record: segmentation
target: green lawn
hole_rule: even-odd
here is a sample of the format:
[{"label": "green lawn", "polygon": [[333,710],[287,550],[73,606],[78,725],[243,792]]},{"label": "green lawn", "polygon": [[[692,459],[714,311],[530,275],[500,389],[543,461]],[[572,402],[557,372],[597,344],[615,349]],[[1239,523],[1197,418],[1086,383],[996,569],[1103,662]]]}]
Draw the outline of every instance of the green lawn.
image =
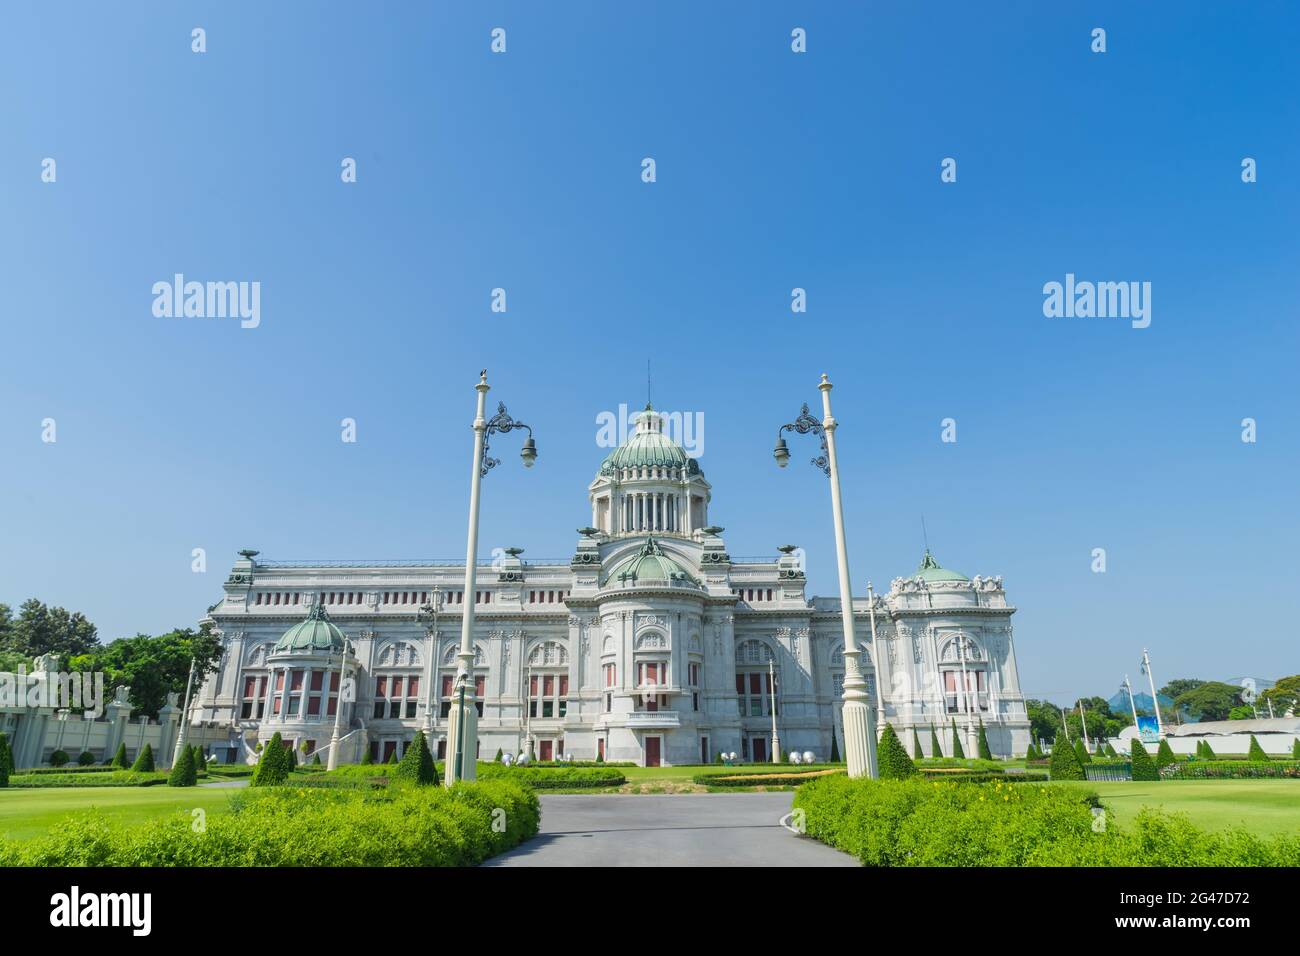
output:
[{"label": "green lawn", "polygon": [[1058,783],[1057,786],[1070,786],[1097,792],[1121,825],[1132,820],[1140,808],[1148,806],[1185,814],[1195,823],[1210,830],[1239,826],[1261,835],[1300,832],[1300,782],[1286,779],[1252,779],[1248,780],[1188,780],[1182,781]]},{"label": "green lawn", "polygon": [[93,808],[99,809],[110,819],[131,823],[139,823],[165,814],[202,808],[209,813],[224,812],[234,791],[229,789],[153,787],[15,789],[0,789],[0,836],[23,839],[45,832],[53,824],[76,812]]}]

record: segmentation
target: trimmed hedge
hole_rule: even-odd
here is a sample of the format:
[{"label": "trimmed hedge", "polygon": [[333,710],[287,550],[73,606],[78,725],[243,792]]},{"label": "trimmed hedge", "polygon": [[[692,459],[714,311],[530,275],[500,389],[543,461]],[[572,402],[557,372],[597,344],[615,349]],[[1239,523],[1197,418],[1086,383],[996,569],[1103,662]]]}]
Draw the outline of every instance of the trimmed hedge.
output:
[{"label": "trimmed hedge", "polygon": [[9,783],[10,788],[41,789],[97,787],[144,787],[166,784],[168,775],[164,772],[142,772],[101,768],[93,773],[79,773],[74,770],[64,774],[54,773],[23,773],[10,776]]},{"label": "trimmed hedge", "polygon": [[1300,835],[1281,835],[1268,840],[1240,830],[1207,833],[1183,818],[1144,808],[1131,826],[1119,827],[1112,819],[1100,833],[1093,830],[1095,795],[1084,795],[1078,788],[1047,785],[1014,787],[1002,782],[978,785],[941,783],[918,780],[853,780],[838,775],[809,782],[797,790],[793,806],[804,811],[808,835],[854,855],[866,866],[1027,866],[1300,866]]},{"label": "trimmed hedge", "polygon": [[786,771],[776,771],[766,774],[755,773],[741,774],[697,774],[692,779],[695,784],[711,787],[740,788],[765,787],[796,787],[826,776],[844,775],[848,772],[843,769],[824,769],[818,770],[814,769],[800,773],[794,770]]},{"label": "trimmed hedge", "polygon": [[1178,763],[1162,770],[1160,776],[1172,779],[1237,779],[1260,778],[1300,778],[1300,761],[1283,761],[1275,760],[1257,761],[1202,760],[1189,763]]},{"label": "trimmed hedge", "polygon": [[620,786],[626,783],[626,776],[616,768],[610,769],[596,766],[586,767],[548,767],[538,768],[530,766],[521,767],[490,763],[480,763],[477,768],[478,780],[510,780],[535,789],[565,789],[598,788]]},{"label": "trimmed hedge", "polygon": [[0,841],[0,865],[49,867],[130,866],[188,867],[203,866],[247,867],[471,866],[517,845],[537,833],[541,814],[534,792],[505,780],[443,787],[406,787],[374,793],[285,787],[243,792],[232,798],[232,813],[209,816],[204,833],[194,832],[188,810],[135,826],[113,823],[96,813],[82,813],[54,826],[47,835],[22,841]]}]

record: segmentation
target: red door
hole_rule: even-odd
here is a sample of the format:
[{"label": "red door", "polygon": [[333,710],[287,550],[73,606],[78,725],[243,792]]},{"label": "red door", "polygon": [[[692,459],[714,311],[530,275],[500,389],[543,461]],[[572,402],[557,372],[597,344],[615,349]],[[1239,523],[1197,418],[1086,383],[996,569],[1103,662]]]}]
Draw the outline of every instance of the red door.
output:
[{"label": "red door", "polygon": [[751,747],[753,754],[753,761],[756,763],[763,763],[767,762],[766,747],[766,742],[764,738],[760,737],[755,737],[752,741]]},{"label": "red door", "polygon": [[540,742],[540,761],[552,761],[552,741],[548,740],[544,740]]},{"label": "red door", "polygon": [[660,749],[661,739],[656,736],[652,736],[645,739],[645,766],[650,767],[656,767],[660,766]]},{"label": "red door", "polygon": [[597,740],[598,746],[598,755],[599,759],[603,761],[605,756],[605,742],[603,738]]}]

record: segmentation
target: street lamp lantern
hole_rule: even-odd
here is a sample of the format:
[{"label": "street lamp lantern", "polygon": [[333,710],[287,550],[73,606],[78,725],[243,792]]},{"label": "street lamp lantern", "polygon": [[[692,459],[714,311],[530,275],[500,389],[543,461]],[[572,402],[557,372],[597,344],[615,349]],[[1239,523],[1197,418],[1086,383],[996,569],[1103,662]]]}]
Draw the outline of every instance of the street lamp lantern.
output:
[{"label": "street lamp lantern", "polygon": [[521,450],[521,457],[525,467],[530,468],[534,465],[537,457],[537,451],[535,441],[530,435]]},{"label": "street lamp lantern", "polygon": [[788,465],[790,455],[785,439],[779,436],[773,453],[779,467],[784,468]]},{"label": "street lamp lantern", "polygon": [[779,465],[784,466],[789,456],[782,436],[787,431],[817,435],[821,442],[821,454],[810,462],[829,477],[836,538],[845,667],[843,698],[843,719],[846,756],[849,777],[877,777],[875,723],[859,659],[861,654],[855,638],[855,623],[842,504],[841,488],[834,436],[838,424],[832,414],[830,393],[833,387],[824,373],[818,387],[822,395],[824,417],[820,422],[811,415],[807,404],[803,405],[799,416],[792,422],[781,426],[774,455]]}]

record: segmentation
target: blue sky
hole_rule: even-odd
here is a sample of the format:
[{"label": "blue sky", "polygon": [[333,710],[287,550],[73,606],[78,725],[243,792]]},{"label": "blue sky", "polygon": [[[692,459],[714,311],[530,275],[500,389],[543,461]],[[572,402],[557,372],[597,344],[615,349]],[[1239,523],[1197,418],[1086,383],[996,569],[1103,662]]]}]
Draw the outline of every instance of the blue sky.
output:
[{"label": "blue sky", "polygon": [[[497,399],[535,427],[542,458],[531,472],[518,467],[516,436],[500,440],[506,464],[486,482],[481,544],[565,556],[590,514],[584,490],[606,450],[596,447],[596,415],[644,401],[647,357],[658,407],[704,415],[704,466],[732,554],[763,554],[788,541],[806,548],[813,592],[836,590],[828,489],[801,449],[786,472],[772,466],[773,436],[830,373],[836,402],[855,590],[913,571],[922,552],[921,515],[938,560],[969,574],[1003,574],[1013,602],[1022,682],[1033,696],[1110,695],[1149,645],[1158,679],[1296,673],[1297,308],[1300,11],[1291,4],[943,3],[512,4],[88,3],[6,5],[0,16],[0,85],[7,102],[0,160],[0,271],[5,303],[0,410],[0,600],[16,605],[31,595],[85,612],[108,638],[192,624],[214,600],[238,547],[281,558],[462,557],[474,380],[487,365]],[[260,281],[262,323],[154,317],[151,286],[179,272],[192,279]],[[1100,281],[1150,281],[1153,323],[1043,317],[1043,284],[1069,274]],[[358,160],[358,183],[339,181],[343,156]],[[192,548],[208,550],[208,574],[190,572]],[[507,29],[507,53],[489,52],[491,28]],[[1241,183],[1242,157],[1258,160],[1258,183]],[[808,30],[808,53],[790,52],[792,28]],[[508,313],[489,311],[492,288],[507,289]],[[942,158],[958,160],[958,182],[940,183]],[[807,289],[808,312],[790,312],[791,288]],[[357,443],[339,441],[342,418],[357,419]],[[1107,29],[1107,53],[1090,52],[1092,28]],[[207,29],[207,53],[190,52],[193,27]],[[1258,442],[1241,442],[1242,418],[1258,420]],[[42,158],[57,160],[57,183],[40,182]],[[957,443],[939,441],[945,417],[957,419]],[[1107,573],[1090,571],[1094,547],[1107,549]],[[642,158],[656,159],[657,183],[641,182]],[[41,442],[42,419],[55,418],[58,442]]]}]

